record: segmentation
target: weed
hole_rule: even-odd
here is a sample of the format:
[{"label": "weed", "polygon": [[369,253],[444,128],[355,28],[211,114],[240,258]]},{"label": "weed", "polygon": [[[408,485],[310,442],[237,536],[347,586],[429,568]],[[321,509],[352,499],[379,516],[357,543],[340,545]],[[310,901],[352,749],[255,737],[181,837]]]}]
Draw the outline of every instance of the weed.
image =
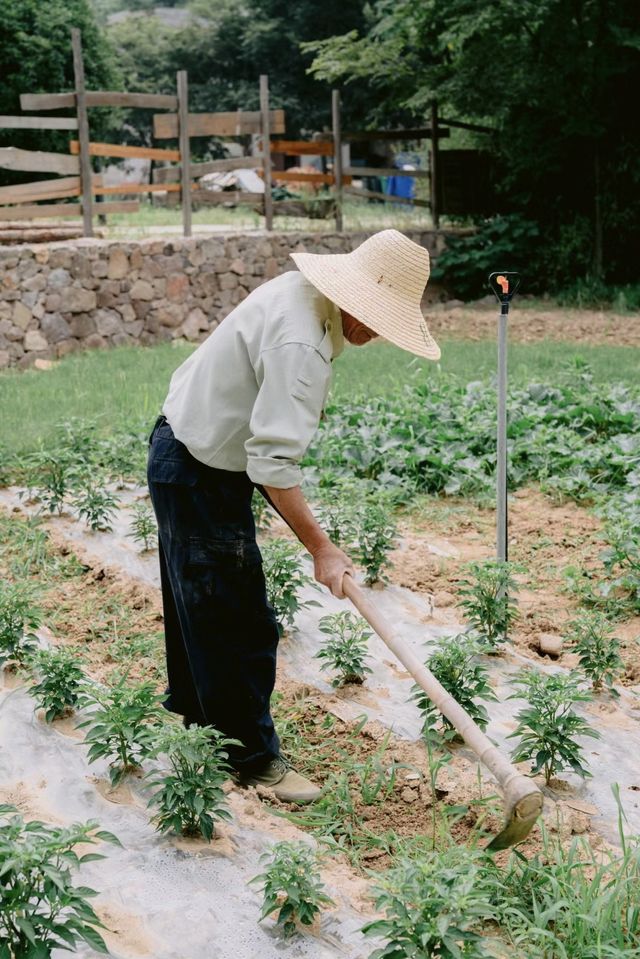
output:
[{"label": "weed", "polygon": [[31,695],[35,698],[37,705],[45,711],[45,719],[48,723],[73,711],[78,705],[85,679],[77,657],[72,651],[62,648],[38,650],[31,663],[40,680],[30,688]]},{"label": "weed", "polygon": [[386,582],[387,578],[384,571],[390,565],[389,554],[395,547],[397,532],[397,527],[391,516],[388,504],[373,501],[369,501],[358,514],[357,527],[358,561],[365,571],[365,581],[369,586],[379,582]]},{"label": "weed", "polygon": [[20,584],[0,583],[0,669],[8,667],[13,668],[23,665],[28,657],[37,647],[37,638],[33,631],[40,625],[40,614],[34,605],[31,594]]},{"label": "weed", "polygon": [[[427,659],[426,664],[435,677],[481,728],[486,729],[489,719],[485,706],[477,700],[495,701],[496,697],[490,685],[487,669],[477,658],[482,649],[473,635],[463,633],[453,637],[444,637],[439,640],[436,649]],[[447,741],[461,739],[453,726],[437,709],[421,687],[414,685],[412,689],[412,698],[417,704],[423,716],[423,733],[427,739],[433,734],[440,722],[444,728],[443,738]]]},{"label": "weed", "polygon": [[76,847],[99,842],[120,843],[112,834],[98,829],[97,823],[75,824],[66,828],[50,826],[40,821],[25,822],[12,806],[0,806],[0,861],[2,865],[2,896],[0,900],[0,959],[48,959],[54,950],[74,950],[78,944],[84,942],[93,950],[104,954],[108,951],[98,929],[105,928],[88,901],[97,893],[86,887],[73,886],[72,872],[87,862],[104,858],[101,854],[93,852],[78,854]]},{"label": "weed", "polygon": [[117,684],[106,689],[95,687],[90,696],[83,697],[81,705],[92,707],[91,715],[85,720],[78,724],[78,728],[86,728],[85,743],[89,746],[88,759],[90,763],[104,757],[109,761],[109,771],[112,784],[117,784],[126,774],[139,768],[142,762],[154,748],[154,734],[162,722],[163,712],[160,704],[165,697],[155,692],[155,683],[148,681],[136,686],[128,686],[124,676]]},{"label": "weed", "polygon": [[371,954],[370,959],[416,959],[435,955],[441,959],[477,959],[495,954],[490,948],[490,941],[475,931],[496,913],[491,896],[491,887],[484,877],[480,855],[462,847],[453,846],[441,852],[422,852],[419,859],[403,860],[378,881],[376,888],[376,908],[385,913],[385,917],[364,925],[362,932],[367,936],[384,938],[386,945]]},{"label": "weed", "polygon": [[304,601],[300,600],[299,593],[302,588],[312,583],[312,579],[303,572],[300,549],[295,543],[282,539],[273,539],[262,548],[264,573],[266,581],[268,599],[275,612],[281,634],[287,626],[292,626],[298,610],[311,606],[318,606],[317,602],[312,600]]},{"label": "weed", "polygon": [[366,665],[367,643],[372,634],[363,620],[347,610],[339,613],[322,617],[319,622],[319,630],[329,637],[315,657],[324,660],[320,669],[333,669],[338,675],[331,681],[334,687],[350,683],[362,684],[367,673],[371,673],[371,669]]},{"label": "weed", "polygon": [[[527,706],[516,714],[517,726],[509,738],[520,737],[519,742],[512,754],[515,762],[533,761],[532,774],[543,771],[547,785],[557,772],[569,768],[583,778],[590,776],[583,763],[582,748],[575,737],[584,736],[599,738],[599,733],[572,709],[575,703],[589,701],[591,694],[579,688],[579,678],[573,674],[553,673],[547,674],[537,670],[520,671],[514,683],[526,692]],[[521,698],[519,691],[508,698]]]},{"label": "weed", "polygon": [[519,589],[512,575],[513,565],[499,560],[487,560],[482,562],[473,562],[466,565],[469,576],[458,581],[458,594],[462,599],[460,604],[470,625],[477,630],[483,642],[486,652],[496,652],[500,641],[507,636],[510,627],[517,615],[517,604],[511,595]]},{"label": "weed", "polygon": [[578,653],[580,666],[583,671],[591,681],[594,691],[600,691],[604,683],[612,695],[619,696],[614,686],[615,677],[623,670],[624,665],[619,654],[619,641],[612,636],[613,629],[606,616],[596,610],[588,610],[583,612],[569,624],[568,638],[572,649]]},{"label": "weed", "polygon": [[133,517],[130,526],[128,534],[135,542],[142,546],[142,551],[145,552],[154,548],[157,544],[157,527],[153,510],[150,506],[143,502],[138,502],[132,508]]},{"label": "weed", "polygon": [[89,528],[95,531],[110,531],[116,514],[117,500],[108,490],[100,488],[95,482],[88,482],[71,502],[79,517],[84,519]]},{"label": "weed", "polygon": [[193,726],[188,729],[173,723],[167,725],[157,734],[151,755],[156,758],[162,753],[169,761],[170,773],[155,768],[149,775],[150,787],[157,788],[148,805],[158,807],[153,820],[160,832],[174,832],[189,836],[201,836],[209,842],[214,834],[216,821],[231,819],[222,787],[229,775],[227,747],[237,741],[225,740],[214,728]]},{"label": "weed", "polygon": [[318,870],[316,857],[312,849],[303,842],[280,842],[274,846],[271,855],[263,856],[261,861],[266,864],[265,871],[250,881],[262,885],[263,901],[260,920],[277,912],[276,922],[282,929],[286,939],[297,933],[299,924],[310,926],[321,910],[334,903],[325,892]]}]

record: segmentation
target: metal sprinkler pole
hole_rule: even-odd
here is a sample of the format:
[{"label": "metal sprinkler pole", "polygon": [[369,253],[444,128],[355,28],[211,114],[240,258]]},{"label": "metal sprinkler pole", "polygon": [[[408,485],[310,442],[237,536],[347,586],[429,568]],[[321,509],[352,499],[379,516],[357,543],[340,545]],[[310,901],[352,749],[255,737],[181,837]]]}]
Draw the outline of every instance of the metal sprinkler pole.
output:
[{"label": "metal sprinkler pole", "polygon": [[498,322],[498,383],[497,406],[497,449],[496,472],[496,546],[497,560],[508,562],[508,495],[507,472],[508,461],[507,438],[507,410],[506,405],[507,383],[507,324],[510,302],[520,285],[520,274],[512,272],[505,271],[492,273],[489,277],[489,285],[495,294],[501,306]]}]

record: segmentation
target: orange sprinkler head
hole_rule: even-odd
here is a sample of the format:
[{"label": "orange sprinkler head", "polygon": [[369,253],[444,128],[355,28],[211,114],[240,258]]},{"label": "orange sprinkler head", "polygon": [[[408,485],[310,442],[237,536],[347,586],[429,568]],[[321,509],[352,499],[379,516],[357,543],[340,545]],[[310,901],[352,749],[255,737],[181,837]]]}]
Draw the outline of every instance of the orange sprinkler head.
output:
[{"label": "orange sprinkler head", "polygon": [[501,286],[503,294],[508,294],[509,290],[509,281],[504,275],[499,275],[497,278],[497,283]]}]

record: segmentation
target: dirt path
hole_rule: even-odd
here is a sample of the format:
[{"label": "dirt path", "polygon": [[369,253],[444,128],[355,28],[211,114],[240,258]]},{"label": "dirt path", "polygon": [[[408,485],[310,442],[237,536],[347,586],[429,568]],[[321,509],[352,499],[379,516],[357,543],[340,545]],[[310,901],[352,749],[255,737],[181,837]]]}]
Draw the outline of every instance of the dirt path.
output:
[{"label": "dirt path", "polygon": [[[521,300],[511,311],[509,321],[509,336],[511,341],[521,343],[532,343],[547,339],[596,345],[611,345],[640,347],[640,314],[617,314],[611,311],[564,308],[553,306],[544,307],[530,305],[526,300]],[[495,339],[496,321],[496,304],[483,303],[452,308],[446,304],[439,306],[427,306],[426,312],[430,328],[435,337],[474,340]]]}]

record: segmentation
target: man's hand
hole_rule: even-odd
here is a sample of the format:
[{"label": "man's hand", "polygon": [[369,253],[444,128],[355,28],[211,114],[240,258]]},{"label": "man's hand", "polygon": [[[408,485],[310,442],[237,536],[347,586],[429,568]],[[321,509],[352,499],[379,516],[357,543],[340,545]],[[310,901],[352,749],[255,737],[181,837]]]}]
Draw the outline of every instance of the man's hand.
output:
[{"label": "man's hand", "polygon": [[345,595],[342,588],[343,578],[345,574],[355,575],[353,563],[343,551],[330,542],[316,549],[313,553],[315,579],[320,583],[328,587],[334,596],[342,599]]}]

